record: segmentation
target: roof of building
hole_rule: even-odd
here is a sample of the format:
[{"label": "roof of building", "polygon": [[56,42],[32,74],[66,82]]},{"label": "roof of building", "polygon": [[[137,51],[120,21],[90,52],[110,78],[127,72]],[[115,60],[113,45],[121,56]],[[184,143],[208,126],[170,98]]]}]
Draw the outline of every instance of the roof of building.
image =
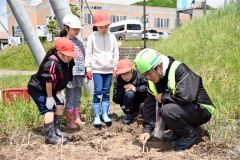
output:
[{"label": "roof of building", "polygon": [[0,32],[0,39],[8,39],[8,33],[1,31]]}]

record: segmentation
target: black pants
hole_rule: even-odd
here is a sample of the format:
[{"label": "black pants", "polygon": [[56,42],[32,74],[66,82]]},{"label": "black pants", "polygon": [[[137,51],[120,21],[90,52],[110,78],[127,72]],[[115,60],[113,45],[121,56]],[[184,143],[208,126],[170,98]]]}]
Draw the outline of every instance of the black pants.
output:
[{"label": "black pants", "polygon": [[197,104],[192,104],[185,106],[180,106],[176,104],[170,103],[172,104],[166,104],[161,107],[160,112],[161,115],[165,123],[167,128],[171,129],[175,134],[180,136],[184,136],[190,133],[190,132],[193,128],[193,127],[202,125],[203,124],[210,120],[211,116],[211,114],[205,109],[199,108],[201,107]]},{"label": "black pants", "polygon": [[141,100],[139,100],[138,96],[135,92],[131,91],[127,91],[124,96],[124,104],[128,111],[128,113],[132,113],[140,111],[139,110],[139,106],[141,102]]}]

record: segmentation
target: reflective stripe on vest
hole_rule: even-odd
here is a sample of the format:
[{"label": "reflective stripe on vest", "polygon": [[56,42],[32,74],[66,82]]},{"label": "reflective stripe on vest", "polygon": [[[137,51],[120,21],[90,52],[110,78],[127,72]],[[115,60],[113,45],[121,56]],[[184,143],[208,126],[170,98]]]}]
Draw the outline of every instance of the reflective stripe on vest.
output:
[{"label": "reflective stripe on vest", "polygon": [[[168,79],[168,83],[167,85],[169,90],[174,94],[176,90],[176,85],[175,74],[176,70],[181,63],[180,61],[174,61],[171,66],[169,70]],[[201,107],[208,110],[210,114],[211,113],[213,115],[215,111],[215,107],[212,105],[203,104],[199,104],[200,106]],[[159,94],[158,93],[155,85],[153,81],[148,80],[149,87],[151,92],[155,95]]]},{"label": "reflective stripe on vest", "polygon": [[155,85],[153,81],[148,80],[148,82],[150,90],[153,94],[154,95],[156,96],[158,93]]},{"label": "reflective stripe on vest", "polygon": [[210,114],[213,115],[215,112],[215,107],[213,105],[201,104],[199,102],[200,107],[204,109],[207,109]]},{"label": "reflective stripe on vest", "polygon": [[175,72],[178,67],[181,63],[180,61],[174,61],[171,66],[169,70],[168,79],[168,83],[167,85],[169,90],[174,94],[175,94],[176,88],[176,87]]}]

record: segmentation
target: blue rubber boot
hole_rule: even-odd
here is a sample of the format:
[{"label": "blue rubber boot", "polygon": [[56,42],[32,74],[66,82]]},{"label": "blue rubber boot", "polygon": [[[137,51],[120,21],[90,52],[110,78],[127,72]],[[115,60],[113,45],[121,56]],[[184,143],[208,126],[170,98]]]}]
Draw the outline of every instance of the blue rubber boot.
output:
[{"label": "blue rubber boot", "polygon": [[109,103],[110,105],[109,101],[102,101],[102,116],[103,120],[108,128],[109,127],[110,127],[112,123],[112,120],[108,117]]},{"label": "blue rubber boot", "polygon": [[102,123],[100,119],[100,103],[93,103],[93,107],[95,116],[94,119],[93,124],[95,128],[101,129],[102,125]]}]

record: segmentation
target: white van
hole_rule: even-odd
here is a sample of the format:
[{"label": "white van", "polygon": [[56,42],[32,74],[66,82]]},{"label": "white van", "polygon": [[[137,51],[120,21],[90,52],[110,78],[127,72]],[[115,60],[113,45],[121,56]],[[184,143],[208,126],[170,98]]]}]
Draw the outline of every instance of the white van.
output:
[{"label": "white van", "polygon": [[138,39],[142,39],[142,33],[141,24],[139,20],[132,20],[128,19],[130,20],[125,20],[117,22],[110,24],[109,28],[110,32],[114,34],[115,35],[117,40],[121,40]]}]

